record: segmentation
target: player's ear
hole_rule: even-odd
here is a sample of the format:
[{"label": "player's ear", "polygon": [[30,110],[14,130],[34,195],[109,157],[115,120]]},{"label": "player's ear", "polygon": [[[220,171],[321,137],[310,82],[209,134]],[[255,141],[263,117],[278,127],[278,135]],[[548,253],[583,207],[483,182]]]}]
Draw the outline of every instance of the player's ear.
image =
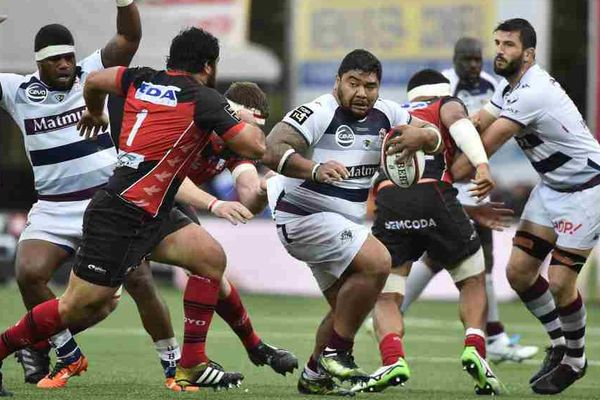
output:
[{"label": "player's ear", "polygon": [[341,79],[339,75],[336,75],[336,78],[334,86],[334,91],[337,91],[340,83],[341,83]]}]

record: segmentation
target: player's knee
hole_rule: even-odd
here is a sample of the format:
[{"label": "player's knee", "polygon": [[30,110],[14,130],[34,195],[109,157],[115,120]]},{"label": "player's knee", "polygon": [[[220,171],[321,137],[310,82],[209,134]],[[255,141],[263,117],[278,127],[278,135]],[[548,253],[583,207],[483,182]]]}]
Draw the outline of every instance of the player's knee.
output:
[{"label": "player's knee", "polygon": [[226,255],[221,245],[214,240],[200,248],[201,254],[196,258],[197,262],[190,268],[190,272],[195,275],[200,275],[216,280],[220,280],[222,277],[226,267],[227,261]]},{"label": "player's knee", "polygon": [[564,295],[573,291],[573,284],[563,279],[558,279],[549,275],[549,289],[552,294],[555,298],[559,299],[564,296]]},{"label": "player's knee", "polygon": [[148,267],[140,266],[139,270],[140,269],[145,269],[146,271],[141,270],[139,271],[137,270],[129,274],[124,284],[126,290],[134,299],[138,297],[146,294],[153,293],[155,290],[152,276]]},{"label": "player's knee", "polygon": [[379,242],[378,244],[380,248],[376,250],[378,250],[370,260],[365,269],[365,272],[382,279],[386,279],[391,271],[392,260],[389,251],[382,245]]},{"label": "player's knee", "polygon": [[531,281],[536,278],[533,273],[526,268],[524,268],[514,263],[508,263],[506,270],[506,276],[509,283],[512,288],[517,292],[521,292],[527,289],[531,286]]},{"label": "player's knee", "polygon": [[25,288],[32,285],[46,284],[51,278],[53,269],[47,265],[46,260],[40,257],[26,256],[19,256],[15,262],[16,278],[20,288]]}]

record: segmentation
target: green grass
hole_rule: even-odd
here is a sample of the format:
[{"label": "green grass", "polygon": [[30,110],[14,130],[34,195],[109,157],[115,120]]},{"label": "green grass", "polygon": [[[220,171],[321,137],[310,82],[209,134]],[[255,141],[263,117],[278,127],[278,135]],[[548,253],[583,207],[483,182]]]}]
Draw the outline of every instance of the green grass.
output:
[{"label": "green grass", "polygon": [[[21,367],[11,357],[4,362],[5,385],[21,399],[183,399],[240,399],[244,400],[302,398],[295,389],[297,375],[284,377],[274,374],[268,367],[256,368],[251,364],[237,338],[219,318],[215,316],[208,340],[208,355],[228,369],[244,372],[246,378],[241,388],[220,392],[206,390],[199,393],[176,394],[162,387],[162,373],[151,341],[142,328],[133,302],[126,294],[116,312],[96,327],[78,336],[78,341],[91,362],[88,372],[81,377],[73,378],[66,389],[48,392],[44,392],[23,383]],[[462,328],[457,322],[456,305],[451,303],[421,302],[415,304],[407,319],[406,348],[412,376],[404,388],[391,388],[381,394],[359,394],[357,398],[397,399],[401,396],[412,399],[455,399],[474,398],[472,382],[460,367],[459,361],[462,345]],[[293,297],[245,295],[244,300],[255,327],[265,340],[275,345],[291,349],[303,364],[312,347],[314,331],[325,310],[324,300]],[[589,306],[588,311],[589,331],[587,353],[594,361],[586,377],[560,397],[576,399],[600,399],[599,362],[600,308]],[[504,397],[523,399],[536,398],[526,384],[530,376],[536,369],[543,355],[539,353],[535,362],[520,364],[502,364],[493,368],[510,391]],[[523,333],[523,343],[543,345],[547,342],[541,328],[519,303],[501,305],[501,313],[510,333]],[[0,289],[0,325],[4,328],[21,316],[23,309],[18,291],[14,286]],[[357,362],[368,371],[379,367],[379,354],[374,340],[364,331],[357,336],[355,351]],[[170,307],[177,334],[181,339],[182,316],[181,295],[172,289],[165,289],[161,290]]]}]

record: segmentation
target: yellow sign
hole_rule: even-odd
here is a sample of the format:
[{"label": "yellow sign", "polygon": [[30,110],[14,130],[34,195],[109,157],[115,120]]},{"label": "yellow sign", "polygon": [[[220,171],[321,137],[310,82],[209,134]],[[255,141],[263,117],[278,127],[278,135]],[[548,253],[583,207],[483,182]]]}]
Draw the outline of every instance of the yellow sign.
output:
[{"label": "yellow sign", "polygon": [[492,33],[495,21],[495,2],[486,0],[301,0],[296,0],[296,9],[295,43],[298,60],[315,61],[338,59],[351,50],[357,48],[366,48],[382,59],[448,59],[452,57],[454,44],[459,37],[468,36],[480,39],[484,45],[485,56],[491,55]]}]

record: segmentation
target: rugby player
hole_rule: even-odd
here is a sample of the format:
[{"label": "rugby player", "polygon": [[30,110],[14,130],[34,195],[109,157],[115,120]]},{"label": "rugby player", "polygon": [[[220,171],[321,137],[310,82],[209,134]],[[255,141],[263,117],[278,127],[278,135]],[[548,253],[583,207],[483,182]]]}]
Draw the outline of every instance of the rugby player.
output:
[{"label": "rugby player", "polygon": [[[178,200],[199,209],[209,211],[218,217],[226,219],[235,225],[239,222],[244,223],[265,207],[267,201],[265,184],[259,176],[253,160],[239,156],[227,149],[223,140],[216,134],[211,134],[209,144],[200,152],[192,163],[188,175],[192,184],[200,186],[227,169],[231,172],[235,188],[240,201],[222,201],[198,188],[185,191]],[[223,318],[240,339],[245,348],[252,363],[258,366],[269,365],[274,371],[283,375],[297,368],[298,362],[295,356],[289,351],[272,346],[262,340],[255,331],[237,290],[232,282],[223,276],[219,290],[219,297],[215,310],[218,315]],[[234,110],[239,113],[250,112],[256,125],[264,125],[266,119],[269,115],[269,104],[265,93],[254,82],[233,82],[224,94]],[[200,223],[195,214],[187,214],[196,223]],[[173,390],[179,390],[179,386],[172,385]],[[190,181],[186,181],[181,185],[189,185]],[[178,203],[178,208],[183,205]]]},{"label": "rugby player", "polygon": [[[46,285],[56,269],[74,253],[81,238],[81,229],[84,211],[95,191],[107,182],[116,161],[115,147],[108,134],[100,135],[95,142],[88,142],[79,136],[76,125],[84,109],[82,86],[91,72],[118,65],[128,65],[136,51],[141,37],[141,23],[136,5],[130,1],[119,1],[117,3],[117,33],[104,48],[76,63],[73,35],[64,26],[55,24],[42,27],[36,35],[34,45],[38,71],[31,75],[0,74],[0,104],[13,118],[23,133],[25,147],[33,169],[38,199],[29,213],[27,225],[19,240],[16,257],[16,276],[25,306],[29,309],[56,296]],[[179,348],[172,329],[166,307],[149,278],[150,272],[146,264],[129,276],[125,285],[139,307],[144,326],[154,341],[167,379],[173,379],[175,371],[173,360],[179,359]],[[25,373],[25,381],[43,388],[65,387],[69,378],[86,371],[87,361],[68,329],[55,335],[50,339],[57,352],[57,362],[50,372],[47,341],[17,353],[17,359],[22,363]],[[76,332],[95,321],[89,321],[84,326],[73,326]]]},{"label": "rugby player", "polygon": [[[441,72],[450,82],[452,94],[463,101],[470,115],[476,113],[483,105],[487,103],[494,93],[497,83],[494,77],[482,70],[482,46],[480,41],[474,38],[464,37],[457,41],[454,48],[453,67]],[[485,226],[475,221],[475,227],[480,239],[484,256],[486,272],[486,291],[488,302],[486,329],[487,353],[488,359],[495,362],[508,361],[519,362],[534,356],[539,350],[537,346],[523,346],[517,343],[519,334],[509,338],[500,319],[497,299],[495,293],[492,275],[492,270],[494,262],[493,253],[493,236],[491,228]],[[444,269],[442,265],[433,265],[429,256],[424,259],[414,262],[407,280],[406,293],[402,306],[402,312],[406,312],[413,301],[417,299],[438,270]],[[457,199],[472,212],[483,209],[482,205],[488,202],[488,198],[479,203],[469,194],[470,182],[454,182],[453,185],[458,191]]]},{"label": "rugby player", "polygon": [[[366,50],[354,50],[346,55],[340,64],[332,93],[326,94],[289,112],[273,129],[268,137],[267,152],[263,160],[267,166],[283,175],[269,179],[269,198],[277,198],[274,214],[279,238],[290,255],[307,263],[331,308],[317,330],[315,349],[299,378],[298,389],[303,394],[350,394],[331,378],[352,381],[366,379],[367,374],[355,364],[352,353],[355,334],[372,307],[385,282],[390,269],[390,257],[388,251],[362,224],[366,211],[366,203],[372,178],[379,168],[382,138],[388,130],[398,125],[402,134],[391,143],[399,151],[415,151],[422,148],[429,152],[437,152],[441,146],[441,137],[437,129],[419,120],[411,117],[399,104],[378,98],[382,71],[380,61]],[[283,187],[281,192],[272,193],[272,188]],[[280,180],[280,185],[270,184],[274,180]]]},{"label": "rugby player", "polygon": [[475,128],[469,120],[466,108],[459,98],[450,96],[450,83],[441,73],[426,68],[412,76],[408,84],[409,109],[412,115],[439,126],[444,142],[444,153],[427,158],[423,175],[416,185],[406,189],[395,186],[384,174],[380,174],[374,185],[376,209],[372,232],[387,248],[392,256],[392,271],[375,305],[373,315],[375,332],[378,338],[383,365],[366,384],[356,386],[357,390],[380,391],[391,385],[401,384],[411,376],[405,359],[402,339],[404,335],[403,319],[399,307],[402,303],[406,280],[412,264],[426,252],[436,265],[443,262],[460,292],[460,316],[465,328],[465,339],[461,362],[465,369],[475,380],[475,391],[479,394],[499,394],[500,384],[486,362],[486,349],[484,332],[486,305],[483,253],[479,238],[463,208],[456,198],[457,192],[452,186],[453,178],[448,169],[458,149],[462,150],[477,169],[475,190],[478,196],[485,197],[495,184],[491,177],[486,154]]},{"label": "rugby player", "polygon": [[[81,117],[78,126],[83,137],[95,137],[107,127],[108,121],[103,112],[107,93],[126,97],[118,165],[106,186],[96,191],[84,215],[83,234],[67,290],[61,298],[47,301],[35,307],[20,321],[0,336],[0,359],[21,348],[50,336],[70,326],[85,323],[91,314],[99,320],[112,311],[112,299],[129,271],[136,268],[149,253],[152,260],[185,268],[191,272],[184,295],[184,342],[181,359],[177,367],[176,382],[185,389],[200,380],[202,385],[213,386],[228,385],[231,377],[241,381],[241,376],[228,376],[219,365],[204,358],[205,341],[217,300],[219,285],[225,265],[225,257],[219,244],[200,226],[183,220],[188,218],[172,208],[177,190],[188,171],[193,157],[207,142],[212,131],[222,136],[227,147],[239,154],[253,159],[262,157],[265,149],[263,132],[258,128],[240,121],[223,96],[214,90],[219,49],[218,40],[202,29],[190,28],[179,33],[172,41],[166,70],[158,71],[148,68],[132,68],[116,67],[92,73],[87,78],[84,93],[87,108]],[[172,225],[182,221],[180,229],[173,231]]]},{"label": "rugby player", "polygon": [[[482,142],[490,156],[511,137],[515,138],[541,179],[531,193],[522,215],[520,224],[513,240],[513,246],[507,269],[507,277],[511,285],[529,310],[542,324],[549,335],[551,344],[541,367],[529,381],[534,392],[544,394],[559,394],[586,373],[585,340],[586,310],[576,285],[577,277],[600,233],[600,162],[600,146],[590,132],[576,106],[558,83],[536,63],[536,32],[527,20],[516,18],[499,23],[494,32],[496,51],[494,71],[505,78],[490,101],[476,116],[475,120],[482,132]],[[470,168],[467,161],[461,155],[452,169],[458,178],[467,176]],[[550,252],[552,256],[547,279],[539,273],[542,262]]]}]

